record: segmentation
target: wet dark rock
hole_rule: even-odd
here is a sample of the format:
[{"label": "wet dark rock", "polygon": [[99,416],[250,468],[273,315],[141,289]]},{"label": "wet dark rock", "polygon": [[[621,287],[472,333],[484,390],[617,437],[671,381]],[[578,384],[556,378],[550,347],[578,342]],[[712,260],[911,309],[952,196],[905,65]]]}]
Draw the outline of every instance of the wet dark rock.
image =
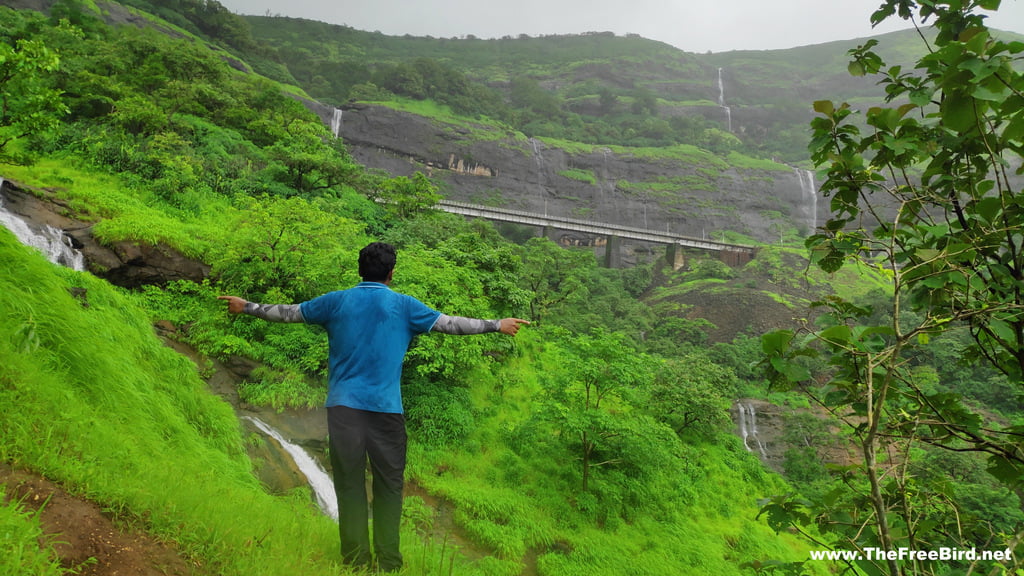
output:
[{"label": "wet dark rock", "polygon": [[81,251],[86,261],[86,270],[119,286],[133,289],[150,284],[164,284],[177,280],[190,280],[198,282],[209,276],[210,267],[203,262],[187,257],[176,250],[164,244],[152,244],[129,241],[121,241],[110,244],[101,243],[93,233],[94,221],[87,221],[76,215],[67,202],[63,201],[55,191],[31,187],[7,179],[2,189],[3,204],[6,209],[22,218],[32,227],[52,226],[63,230],[75,248]]}]

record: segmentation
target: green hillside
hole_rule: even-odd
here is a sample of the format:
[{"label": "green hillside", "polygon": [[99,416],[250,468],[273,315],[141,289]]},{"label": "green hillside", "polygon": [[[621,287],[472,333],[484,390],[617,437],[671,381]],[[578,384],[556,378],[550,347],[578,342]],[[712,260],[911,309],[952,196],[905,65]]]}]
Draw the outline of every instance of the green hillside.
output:
[{"label": "green hillside", "polygon": [[[831,574],[850,566],[809,558],[809,551],[850,545],[832,525],[789,528],[811,500],[860,515],[864,499],[851,448],[855,433],[839,425],[841,416],[812,411],[808,396],[834,394],[832,356],[805,352],[766,363],[773,341],[759,339],[765,330],[815,321],[810,302],[844,298],[882,318],[893,312],[884,293],[892,276],[882,267],[810,272],[802,245],[766,246],[752,262],[735,268],[707,255],[690,254],[688,267],[673,271],[658,254],[630,270],[602,269],[589,249],[564,248],[524,230],[434,212],[439,191],[426,176],[396,177],[367,170],[353,161],[340,140],[294,97],[283,48],[260,45],[261,21],[234,19],[215,2],[134,3],[170,20],[159,29],[108,23],[112,16],[135,13],[116,3],[61,0],[46,14],[0,7],[0,82],[6,107],[0,119],[0,176],[84,223],[98,243],[146,245],[209,265],[209,277],[127,288],[107,282],[108,269],[75,272],[53,265],[0,229],[0,406],[0,462],[43,475],[102,507],[117,522],[174,544],[198,576],[347,574],[337,555],[337,527],[318,511],[307,489],[275,494],[259,482],[249,448],[266,441],[244,433],[231,404],[206,389],[212,360],[244,359],[256,367],[237,390],[240,402],[279,409],[320,405],[325,394],[325,337],[315,329],[228,316],[216,295],[237,294],[258,302],[297,302],[355,283],[357,250],[374,239],[400,248],[394,288],[446,313],[483,318],[519,316],[534,322],[516,338],[423,336],[413,343],[402,380],[410,431],[409,490],[403,517],[404,574],[494,575]],[[941,545],[1003,546],[1024,522],[1018,495],[986,474],[981,456],[915,445],[913,456],[896,455],[920,479],[932,528],[954,515],[971,530],[920,530]],[[1019,422],[1022,407],[1012,394],[1016,382],[984,365],[955,361],[971,337],[965,330],[938,334],[905,359],[919,385],[937,398],[963,397],[997,422]],[[71,574],[82,567],[58,565],[36,517],[14,499],[0,505],[0,574]],[[548,50],[564,41],[571,47],[551,66],[576,73],[628,46],[643,58],[674,58],[681,70],[696,60],[644,39],[594,37],[523,39],[516,45]],[[741,397],[776,407],[776,458],[769,467],[736,434],[730,410]],[[424,51],[443,39],[404,41],[348,30],[345,42],[324,50]],[[803,376],[808,395],[769,388],[771,370]],[[538,115],[545,104],[538,87],[546,71],[519,86]],[[440,51],[416,67],[456,79]],[[195,351],[199,366],[173,351],[152,327],[160,322],[164,335]],[[500,67],[498,42],[481,51],[478,73]],[[484,94],[483,82],[445,95]],[[518,113],[495,91],[494,110]],[[962,564],[937,565],[932,573],[957,573]],[[638,87],[611,96],[644,99]],[[874,565],[857,565],[854,573],[874,574]],[[863,526],[863,519],[850,517],[842,526]]]},{"label": "green hillside", "polygon": [[[410,573],[430,573],[451,531],[473,547],[446,570],[456,574],[519,574],[526,566],[543,574],[619,574],[627,562],[642,573],[729,573],[744,563],[802,559],[805,546],[757,521],[757,498],[786,489],[729,433],[726,393],[713,400],[718,416],[692,433],[661,419],[646,386],[668,359],[647,354],[630,334],[658,322],[625,288],[643,289],[642,274],[601,270],[587,253],[571,253],[536,239],[520,247],[501,238],[490,226],[425,212],[416,206],[433,196],[429,182],[369,174],[350,161],[316,118],[265,80],[235,72],[207,48],[152,31],[104,25],[82,6],[69,27],[32,12],[0,9],[6,46],[28,63],[53,54],[61,63],[14,77],[8,87],[22,94],[61,91],[68,110],[41,111],[34,137],[6,145],[7,158],[33,165],[4,164],[5,179],[51,191],[80,218],[95,222],[94,233],[104,242],[130,241],[160,245],[211,264],[214,276],[206,283],[181,282],[130,294],[88,273],[60,270],[1,231],[3,404],[20,408],[3,422],[2,459],[37,472],[110,509],[118,520],[171,541],[205,574],[295,574],[337,574],[335,528],[316,512],[307,494],[270,496],[256,481],[231,407],[205,390],[196,367],[161,344],[150,324],[171,320],[184,340],[212,358],[243,353],[267,366],[239,391],[246,402],[301,406],[323,402],[323,336],[308,329],[228,319],[215,295],[237,292],[255,300],[296,301],[353,282],[355,251],[372,238],[384,238],[402,249],[396,288],[454,314],[487,317],[534,312],[536,326],[512,347],[506,340],[423,338],[410,355],[406,391],[413,442],[409,480],[454,509],[454,524],[437,532],[434,511],[410,497],[405,541]],[[635,383],[607,382],[607,407],[597,410],[582,403],[580,377],[591,369],[620,364],[636,371]],[[576,434],[597,437],[590,449],[609,462],[588,471],[588,486],[582,489]],[[28,538],[39,528],[9,507],[14,531]],[[399,202],[385,207],[366,199],[381,189]],[[716,368],[707,375],[733,386],[729,368]],[[586,293],[591,304],[583,315],[575,310]],[[695,347],[686,358],[711,364]]]}]

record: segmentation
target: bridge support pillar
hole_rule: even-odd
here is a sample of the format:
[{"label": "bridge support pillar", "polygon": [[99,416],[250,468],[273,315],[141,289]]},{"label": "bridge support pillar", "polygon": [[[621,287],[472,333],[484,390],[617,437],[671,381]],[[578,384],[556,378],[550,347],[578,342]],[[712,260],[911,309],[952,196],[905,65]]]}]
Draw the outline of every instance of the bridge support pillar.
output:
[{"label": "bridge support pillar", "polygon": [[558,239],[557,231],[554,227],[545,225],[547,226],[543,226],[542,233],[543,237],[557,243]]},{"label": "bridge support pillar", "polygon": [[672,243],[668,245],[666,251],[666,261],[671,266],[673,271],[678,270],[685,266],[685,256],[681,245]]},{"label": "bridge support pillar", "polygon": [[620,268],[622,265],[621,249],[622,241],[621,237],[617,236],[608,236],[606,241],[605,250],[605,266],[608,268]]}]

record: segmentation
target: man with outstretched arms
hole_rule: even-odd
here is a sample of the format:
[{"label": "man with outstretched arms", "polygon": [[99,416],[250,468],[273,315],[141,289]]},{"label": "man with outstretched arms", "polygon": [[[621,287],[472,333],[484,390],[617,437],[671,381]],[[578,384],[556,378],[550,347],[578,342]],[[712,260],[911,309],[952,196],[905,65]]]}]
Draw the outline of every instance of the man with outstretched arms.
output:
[{"label": "man with outstretched arms", "polygon": [[485,320],[444,315],[410,296],[391,291],[390,287],[397,255],[392,245],[376,242],[361,249],[358,262],[362,282],[350,289],[332,292],[296,305],[254,303],[235,296],[220,296],[233,314],[243,313],[274,322],[320,324],[327,330],[329,345],[329,388],[326,402],[330,443],[330,455],[338,501],[341,551],[345,563],[370,567],[371,559],[364,471],[368,458],[373,475],[373,550],[379,570],[394,571],[402,567],[399,538],[407,438],[400,388],[402,362],[413,336],[433,331],[458,335],[498,332],[515,337],[521,325],[530,323],[516,318]]}]

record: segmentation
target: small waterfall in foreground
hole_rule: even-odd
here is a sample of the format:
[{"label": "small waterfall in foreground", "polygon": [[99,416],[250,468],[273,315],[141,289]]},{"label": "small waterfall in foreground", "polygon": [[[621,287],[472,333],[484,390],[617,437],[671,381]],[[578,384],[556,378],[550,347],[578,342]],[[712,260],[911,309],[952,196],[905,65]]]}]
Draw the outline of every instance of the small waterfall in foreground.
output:
[{"label": "small waterfall in foreground", "polygon": [[18,238],[21,243],[39,250],[50,262],[80,271],[85,271],[85,264],[84,255],[73,247],[69,238],[61,229],[48,225],[38,231],[34,230],[26,221],[4,208],[2,192],[5,180],[0,176],[0,225],[8,229]]},{"label": "small waterfall in foreground", "polygon": [[795,169],[800,183],[802,203],[801,210],[804,215],[809,228],[808,235],[814,234],[818,226],[818,193],[814,177],[814,173],[810,170],[797,169]]},{"label": "small waterfall in foreground", "polygon": [[340,135],[340,132],[342,124],[342,110],[339,108],[334,108],[331,123],[331,128],[333,136],[337,139]]},{"label": "small waterfall in foreground", "polygon": [[718,78],[717,82],[719,93],[718,104],[725,112],[727,120],[728,130],[731,134],[733,132],[731,116],[731,108],[725,104],[724,85],[722,74],[723,68],[719,67],[718,70]]},{"label": "small waterfall in foreground", "polygon": [[256,427],[279,443],[288,453],[305,476],[317,499],[318,505],[325,514],[336,520],[338,519],[338,506],[332,480],[323,467],[301,447],[288,441],[275,429],[256,417],[244,416],[244,418],[252,422]]}]

